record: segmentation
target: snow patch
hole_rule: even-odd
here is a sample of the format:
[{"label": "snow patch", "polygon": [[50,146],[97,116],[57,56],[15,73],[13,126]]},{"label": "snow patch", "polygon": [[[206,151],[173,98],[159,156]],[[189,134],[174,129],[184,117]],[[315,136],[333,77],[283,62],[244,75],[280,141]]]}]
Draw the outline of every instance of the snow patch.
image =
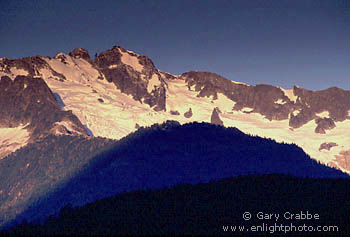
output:
[{"label": "snow patch", "polygon": [[158,70],[158,71],[163,78],[167,78],[167,75],[165,74],[168,74],[174,77],[176,78],[174,79],[178,79],[181,75],[177,75],[166,72],[165,72]]},{"label": "snow patch", "polygon": [[55,55],[57,56],[53,57],[56,59],[63,56],[64,57],[70,56],[62,52],[59,53]]},{"label": "snow patch", "polygon": [[241,110],[242,112],[249,113],[253,111],[254,109],[255,108],[243,107]]},{"label": "snow patch", "polygon": [[189,119],[183,116],[179,116],[167,115],[168,119],[172,119],[176,120],[181,123],[186,123],[194,121],[201,122],[210,122],[211,115],[214,108],[217,106],[222,113],[230,113],[236,103],[228,98],[222,93],[218,93],[217,96],[218,96],[216,100],[212,100],[206,97],[197,97],[198,92],[188,90],[188,86],[184,79],[172,79],[170,80],[166,80],[168,87],[166,103],[167,103],[166,107],[168,111],[178,111],[182,115],[188,111],[190,107],[192,111],[192,115]]},{"label": "snow patch", "polygon": [[19,69],[15,67],[12,67],[10,70],[14,77],[21,75],[22,76],[27,76],[29,75],[28,71],[27,71],[23,69]]},{"label": "snow patch", "polygon": [[234,84],[247,85],[246,83],[234,81],[232,80],[230,81]]},{"label": "snow patch", "polygon": [[149,93],[156,87],[160,86],[161,83],[157,74],[153,74],[150,80],[148,81],[147,90]]},{"label": "snow patch", "polygon": [[329,118],[330,117],[329,112],[330,111],[324,111],[320,113],[317,113],[316,116],[318,116],[322,118]]},{"label": "snow patch", "polygon": [[130,50],[125,50],[130,54],[137,54],[135,52]]},{"label": "snow patch", "polygon": [[282,105],[288,103],[282,99],[279,99],[273,103],[278,104]]},{"label": "snow patch", "polygon": [[143,66],[140,64],[138,59],[137,56],[133,56],[128,53],[122,52],[119,48],[119,50],[122,55],[121,59],[122,63],[130,66],[135,70],[141,73],[143,69]]},{"label": "snow patch", "polygon": [[[68,56],[70,55],[65,55],[66,58],[65,63],[61,62],[60,59],[55,59],[43,58],[49,65],[53,70],[65,76],[68,81],[74,81],[80,84],[84,85],[88,85],[97,81],[101,81],[100,78],[102,77],[105,79],[103,75],[87,61],[82,58],[75,58]],[[43,75],[45,82],[50,84],[49,79],[58,78],[53,75],[51,71],[47,69],[43,69],[39,71]],[[66,84],[66,79],[65,82]],[[49,86],[51,89],[50,85]]]},{"label": "snow patch", "polygon": [[[301,147],[308,155],[324,164],[335,160],[335,155],[338,155],[340,151],[346,147],[350,147],[350,142],[346,135],[350,133],[350,120],[346,120],[342,122],[338,122],[336,127],[334,129],[330,130],[328,136],[320,136],[314,132],[317,125],[315,121],[313,120],[304,125],[298,129],[290,130],[288,120],[277,121],[273,120],[271,121],[267,120],[261,115],[257,113],[253,113],[247,114],[240,111],[233,111],[233,113],[220,114],[220,117],[226,126],[231,126],[236,127],[245,133],[273,139],[278,142],[293,143]],[[329,152],[320,152],[319,149],[320,144],[331,141],[337,143],[338,147],[333,147]],[[350,174],[350,171],[346,172]]]},{"label": "snow patch", "polygon": [[[63,83],[48,77],[45,81],[54,92],[59,94],[65,105],[65,110],[71,110],[79,119],[82,123],[89,128],[94,136],[100,136],[114,139],[118,139],[129,134],[131,132],[135,130],[135,123],[137,122],[141,125],[150,125],[157,122],[166,121],[166,117],[157,119],[157,115],[151,118],[147,113],[153,110],[148,105],[135,101],[132,97],[122,93],[117,88],[114,83],[110,83],[106,80],[92,80],[88,83],[83,83],[77,79],[71,78]],[[104,103],[97,102],[99,98],[103,99]]]},{"label": "snow patch", "polygon": [[297,116],[301,111],[301,109],[297,110],[296,110],[292,112],[293,116]]},{"label": "snow patch", "polygon": [[48,69],[46,68],[42,68],[44,69],[41,69],[39,73],[41,74],[37,77],[40,78],[41,76],[44,80],[48,78],[52,78],[59,79],[55,76],[53,76],[52,72]]},{"label": "snow patch", "polygon": [[118,65],[114,64],[113,65],[109,65],[108,67],[109,69],[113,69],[118,67]]},{"label": "snow patch", "polygon": [[27,125],[23,125],[13,128],[0,128],[0,159],[5,157],[7,155],[26,145],[27,144],[30,137],[30,134],[27,129],[24,128],[29,124],[25,124]]},{"label": "snow patch", "polygon": [[295,96],[294,94],[294,90],[292,89],[287,89],[287,90],[280,87],[279,87],[289,99],[295,103],[296,103],[298,96]]}]

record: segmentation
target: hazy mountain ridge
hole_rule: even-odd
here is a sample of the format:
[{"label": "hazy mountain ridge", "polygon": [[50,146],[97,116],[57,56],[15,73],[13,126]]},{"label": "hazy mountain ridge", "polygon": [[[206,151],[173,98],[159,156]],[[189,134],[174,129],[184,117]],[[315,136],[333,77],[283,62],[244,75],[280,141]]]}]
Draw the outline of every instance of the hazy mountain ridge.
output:
[{"label": "hazy mountain ridge", "polygon": [[[249,136],[234,128],[226,128],[206,123],[197,123],[181,125],[174,121],[169,121],[160,125],[154,125],[149,128],[142,128],[117,142],[112,144],[107,151],[95,155],[93,159],[80,157],[84,161],[77,164],[87,165],[81,172],[77,173],[59,187],[50,186],[35,202],[22,207],[23,213],[17,217],[18,222],[24,218],[31,220],[44,217],[54,213],[66,204],[79,205],[122,192],[141,189],[150,189],[166,187],[181,183],[191,183],[208,182],[212,180],[246,174],[267,174],[276,173],[289,174],[302,177],[319,177],[330,178],[349,177],[344,173],[322,165],[311,159],[297,145],[279,144],[272,140]],[[18,171],[8,168],[17,180],[26,180],[26,175]],[[13,185],[19,182],[13,179],[10,183],[4,180],[5,184],[14,184],[8,188],[22,192],[24,191]],[[61,160],[55,153],[49,154],[45,153],[47,160]],[[24,159],[29,159],[27,154],[21,156],[13,157],[12,162],[19,162]],[[64,164],[48,172],[58,173],[65,168]],[[43,165],[38,167],[36,172],[47,172],[47,166]],[[41,182],[36,182],[36,190],[45,187]],[[67,136],[63,138],[69,141],[75,138]],[[65,157],[67,167],[73,169]],[[9,202],[5,200],[3,206],[7,206]],[[81,148],[71,152],[81,152]],[[213,135],[217,135],[217,139],[212,139]],[[89,154],[90,158],[89,148],[84,154]],[[59,177],[56,183],[62,181]],[[24,199],[31,199],[28,195]],[[4,189],[4,193],[9,191]],[[26,151],[23,147],[21,150]]]},{"label": "hazy mountain ridge", "polygon": [[[280,142],[295,143],[304,149],[312,158],[350,173],[349,153],[350,145],[345,137],[350,131],[350,92],[335,87],[320,91],[312,91],[296,87],[288,90],[270,85],[260,85],[252,86],[239,82],[233,82],[214,73],[193,71],[177,75],[173,75],[158,70],[150,58],[116,46],[91,58],[85,49],[79,48],[67,54],[61,53],[52,58],[38,56],[20,59],[10,59],[2,58],[0,62],[0,76],[7,76],[14,80],[17,75],[42,78],[55,95],[59,96],[64,105],[63,110],[72,112],[80,121],[79,129],[87,128],[79,132],[109,138],[118,139],[136,130],[137,126],[147,126],[169,120],[175,120],[184,123],[196,121],[210,122],[215,109],[218,111],[215,121],[227,126],[234,126],[247,133],[275,139]],[[68,123],[61,120],[59,124],[61,133],[73,130]],[[337,144],[327,149],[320,149],[324,143]],[[26,139],[25,133],[19,143]],[[46,132],[46,128],[39,132]]]}]

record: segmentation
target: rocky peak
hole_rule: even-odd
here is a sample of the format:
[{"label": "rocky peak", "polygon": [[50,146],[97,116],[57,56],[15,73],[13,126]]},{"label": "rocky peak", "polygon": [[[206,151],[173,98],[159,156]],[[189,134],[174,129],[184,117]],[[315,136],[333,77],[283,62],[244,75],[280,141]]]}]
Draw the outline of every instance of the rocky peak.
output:
[{"label": "rocky peak", "polygon": [[69,53],[70,56],[76,58],[80,58],[84,59],[88,61],[90,61],[90,56],[87,50],[82,48],[77,48],[75,49]]},{"label": "rocky peak", "polygon": [[68,64],[67,59],[68,54],[67,56],[66,54],[61,52],[62,53],[57,53],[59,54],[55,55],[54,59],[60,60],[62,63],[67,64]]},{"label": "rocky peak", "polygon": [[232,92],[235,88],[235,84],[234,84],[229,80],[214,73],[206,72],[191,71],[182,74],[180,78],[184,78],[190,90],[194,85],[194,91],[199,92],[197,96],[200,97],[210,97],[212,96],[214,100],[217,99],[217,93],[221,93],[225,95],[230,99],[234,99]]},{"label": "rocky peak", "polygon": [[95,61],[96,65],[103,69],[107,68],[115,68],[118,66],[130,66],[134,70],[140,73],[148,75],[148,76],[154,73],[159,73],[151,59],[146,56],[140,55],[133,52],[120,47],[121,46],[114,46],[113,48],[102,53],[95,57]]},{"label": "rocky peak", "polygon": [[296,107],[300,112],[295,116],[291,115],[290,125],[295,128],[301,127],[305,123],[318,117],[317,114],[325,112],[329,113],[328,120],[319,120],[317,132],[325,133],[322,127],[326,129],[331,129],[334,127],[332,122],[339,122],[343,121],[348,118],[350,107],[349,100],[350,102],[350,91],[343,90],[336,87],[332,87],[325,90],[313,91],[301,88],[294,86],[294,94],[299,97],[296,103]]},{"label": "rocky peak", "polygon": [[214,124],[224,126],[223,121],[221,120],[219,115],[220,111],[218,108],[214,108],[211,116],[211,123]]},{"label": "rocky peak", "polygon": [[115,46],[111,49],[101,53],[95,57],[94,61],[96,65],[102,69],[105,69],[113,65],[119,65],[122,63],[121,60],[121,53],[118,46]]},{"label": "rocky peak", "polygon": [[343,121],[350,117],[349,110],[350,112],[350,91],[346,91],[335,87],[320,91],[313,91],[294,86],[292,91],[285,90],[274,86],[261,84],[255,86],[251,86],[240,83],[236,83],[229,80],[214,73],[206,72],[191,71],[180,75],[187,83],[189,90],[198,92],[197,97],[210,97],[214,100],[218,99],[219,93],[224,95],[235,103],[233,110],[238,111],[248,108],[255,113],[259,113],[269,120],[284,120],[288,119],[290,127],[294,128],[298,128],[313,120],[318,118],[318,113],[328,112],[329,116],[325,119],[317,119],[318,127],[315,131],[321,133],[334,128],[333,122]]},{"label": "rocky peak", "polygon": [[10,75],[16,74],[17,73],[15,72],[20,73],[23,75],[34,75],[35,72],[34,71],[33,67],[32,67],[30,58],[12,59],[8,59],[6,58],[0,62],[1,67],[1,71]]},{"label": "rocky peak", "polygon": [[114,83],[121,92],[130,95],[132,95],[135,100],[145,103],[152,107],[157,111],[161,110],[165,110],[165,104],[166,93],[164,80],[158,70],[154,66],[153,62],[148,57],[139,55],[115,45],[113,48],[102,53],[95,57],[95,63],[105,76],[108,81]]},{"label": "rocky peak", "polygon": [[[65,79],[64,75],[55,72],[45,60],[51,59],[49,57],[33,56],[34,57],[29,57],[17,59],[5,59],[2,61],[0,61],[0,76],[5,75],[9,77],[13,80],[18,76],[41,77],[42,77],[41,69],[46,69],[51,71],[54,76],[63,80]],[[65,62],[66,56],[62,53],[55,56],[60,59],[61,61]]]}]

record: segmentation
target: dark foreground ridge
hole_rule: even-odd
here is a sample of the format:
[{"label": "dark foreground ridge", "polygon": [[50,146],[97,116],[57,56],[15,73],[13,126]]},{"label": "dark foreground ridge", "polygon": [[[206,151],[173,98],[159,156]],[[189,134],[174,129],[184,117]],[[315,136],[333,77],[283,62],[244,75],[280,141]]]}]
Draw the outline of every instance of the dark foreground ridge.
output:
[{"label": "dark foreground ridge", "polygon": [[[288,174],[301,177],[317,177],[332,178],[349,177],[338,170],[322,165],[311,159],[297,145],[280,144],[272,140],[247,135],[235,128],[226,128],[221,126],[205,123],[193,123],[182,125],[173,121],[168,121],[160,125],[156,124],[148,128],[141,127],[138,131],[116,142],[88,140],[82,139],[80,145],[76,142],[72,142],[69,136],[59,139],[45,140],[45,146],[33,146],[21,149],[12,156],[0,162],[1,174],[10,173],[11,180],[1,178],[0,183],[3,191],[2,202],[3,218],[7,221],[13,219],[15,211],[22,210],[17,217],[15,223],[20,223],[23,219],[32,220],[45,217],[58,212],[60,208],[69,203],[74,206],[80,205],[123,192],[144,189],[155,189],[167,187],[179,184],[191,184],[202,183],[239,175],[256,174]],[[97,153],[99,144],[108,144],[108,149],[101,153]],[[70,144],[70,149],[61,144]],[[92,144],[97,150],[92,153]],[[16,163],[18,168],[12,169]],[[6,197],[7,192],[12,195]]]},{"label": "dark foreground ridge", "polygon": [[56,189],[65,182],[69,180],[84,168],[94,157],[113,143],[112,140],[101,138],[90,138],[82,136],[59,136],[49,135],[44,138],[39,140],[20,149],[5,158],[0,160],[0,227],[5,222],[16,217],[16,214],[21,213],[28,208],[28,205],[32,205],[38,201],[43,196]]},{"label": "dark foreground ridge", "polygon": [[[196,185],[177,185],[170,189],[166,188],[153,191],[149,190],[128,192],[87,204],[81,207],[73,207],[69,205],[62,209],[57,217],[51,217],[42,224],[34,223],[23,223],[3,233],[12,234],[30,234],[35,235],[46,234],[203,234],[277,234],[320,235],[318,234],[338,235],[342,234],[346,235],[350,234],[349,198],[350,192],[350,181],[346,179],[322,179],[300,178],[282,175],[249,175]],[[243,220],[243,214],[248,212],[252,215],[250,220]],[[269,216],[265,214],[278,214],[279,218]]]}]

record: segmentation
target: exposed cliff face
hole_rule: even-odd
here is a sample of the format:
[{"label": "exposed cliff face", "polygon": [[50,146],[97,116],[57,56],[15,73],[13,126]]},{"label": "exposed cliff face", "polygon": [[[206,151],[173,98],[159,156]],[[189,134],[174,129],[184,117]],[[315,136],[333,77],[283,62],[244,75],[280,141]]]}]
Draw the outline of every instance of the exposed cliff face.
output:
[{"label": "exposed cliff face", "polygon": [[35,78],[28,76],[18,76],[12,81],[9,77],[3,76],[0,81],[0,104],[2,112],[0,116],[0,122],[3,127],[15,127],[21,124],[29,124],[28,128],[35,136],[39,136],[43,133],[47,133],[52,128],[56,127],[55,123],[65,121],[72,124],[71,125],[73,129],[71,133],[86,134],[85,130],[78,119],[73,115],[71,111],[62,111],[52,92],[42,78]]},{"label": "exposed cliff face", "polygon": [[[350,91],[346,91],[335,87],[320,91],[311,91],[294,86],[293,90],[288,93],[281,88],[269,85],[261,85],[251,86],[241,83],[233,82],[216,74],[208,72],[201,72],[191,71],[181,75],[185,80],[188,85],[189,90],[193,90],[198,92],[197,97],[209,97],[215,100],[218,98],[218,93],[222,93],[228,98],[236,103],[233,110],[239,111],[245,108],[250,108],[249,112],[258,113],[264,116],[269,120],[284,120],[289,119],[289,125],[293,128],[298,128],[315,119],[315,123],[320,124],[315,132],[324,133],[324,130],[335,128],[334,121],[340,122],[350,118],[349,114],[350,108]],[[329,118],[319,120],[319,114],[325,112],[329,112]]]},{"label": "exposed cliff face", "polygon": [[233,82],[216,74],[208,72],[197,72],[194,71],[182,74],[191,90],[192,86],[194,91],[198,92],[198,97],[211,97],[215,101],[218,97],[218,93],[222,93],[228,98],[236,103],[233,110],[239,111],[246,107],[252,109],[250,112],[260,113],[270,120],[279,120],[288,119],[289,114],[293,108],[293,103],[283,92],[280,88],[268,85],[263,85],[251,86],[241,83]]},{"label": "exposed cliff face", "polygon": [[329,143],[325,143],[321,144],[319,149],[320,151],[324,149],[329,151],[332,147],[339,146],[335,143],[331,143],[333,142]]},{"label": "exposed cliff face", "polygon": [[214,124],[223,126],[224,125],[222,120],[221,120],[219,116],[219,112],[217,108],[214,108],[214,109],[211,116],[211,123]]},{"label": "exposed cliff face", "polygon": [[113,82],[121,92],[131,96],[137,101],[148,104],[152,108],[157,111],[166,110],[166,94],[165,83],[161,75],[155,67],[152,61],[147,56],[141,56],[116,46],[112,48],[112,49],[102,53],[95,58],[95,63],[103,73],[109,82]]},{"label": "exposed cliff face", "polygon": [[43,75],[39,72],[43,69],[45,69],[51,72],[53,76],[62,81],[66,79],[64,75],[57,72],[50,67],[45,60],[45,59],[49,59],[49,57],[33,56],[35,57],[28,57],[20,59],[8,59],[6,58],[1,61],[0,62],[0,76],[3,75],[9,76],[13,79],[18,75],[35,77],[33,76],[39,76]]},{"label": "exposed cliff face", "polygon": [[[299,98],[296,102],[296,108],[301,112],[295,116],[291,116],[290,125],[296,128],[300,127],[309,121],[314,119],[319,118],[319,113],[327,112],[329,117],[328,123],[333,123],[333,121],[341,122],[349,118],[350,104],[350,91],[346,91],[335,87],[320,91],[312,91],[296,87],[294,87],[294,94]],[[324,127],[323,122],[318,130],[317,128],[317,132],[322,131],[320,127]],[[331,129],[335,127],[332,125],[325,129]]]},{"label": "exposed cliff face", "polygon": [[52,92],[42,78],[34,78],[30,76],[18,76],[13,80],[6,76],[2,76],[0,80],[0,127],[5,128],[15,128],[25,125],[25,129],[29,132],[30,136],[29,141],[35,141],[37,138],[45,136],[50,133],[71,134],[76,134],[87,135],[87,134],[83,126],[77,118],[71,111],[62,111]]},{"label": "exposed cliff face", "polygon": [[76,58],[81,58],[86,60],[87,61],[91,61],[90,56],[87,50],[82,48],[77,48],[75,49],[69,53],[69,56]]}]

